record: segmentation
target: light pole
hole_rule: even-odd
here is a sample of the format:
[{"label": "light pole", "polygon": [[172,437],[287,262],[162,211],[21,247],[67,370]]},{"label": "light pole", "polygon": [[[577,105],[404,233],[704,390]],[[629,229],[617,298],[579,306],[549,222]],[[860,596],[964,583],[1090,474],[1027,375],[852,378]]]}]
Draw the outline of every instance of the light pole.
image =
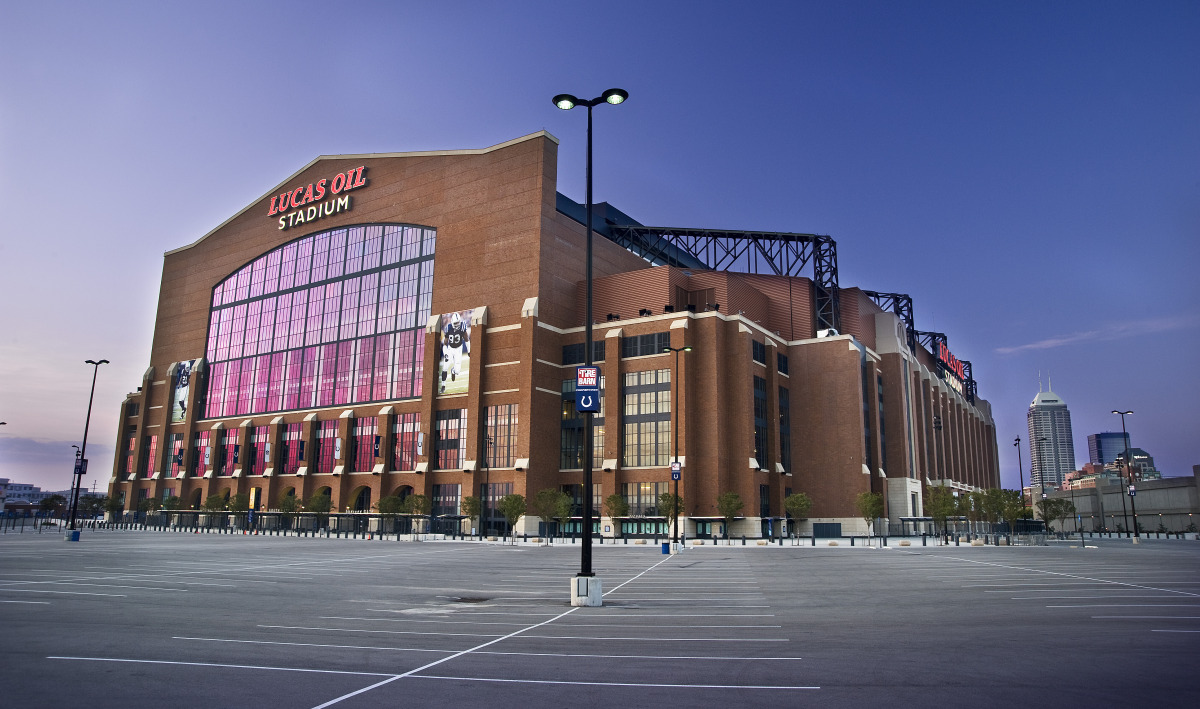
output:
[{"label": "light pole", "polygon": [[679,356],[681,352],[691,351],[693,347],[687,346],[677,348],[668,346],[664,348],[662,352],[674,352],[675,358],[675,369],[672,377],[674,389],[672,400],[672,409],[674,413],[673,431],[674,443],[674,449],[672,467],[672,476],[674,480],[674,498],[672,506],[673,518],[673,540],[677,549],[680,542],[678,520],[680,502],[679,493],[679,480],[682,472],[675,472],[675,466],[679,464],[678,449],[679,427],[679,400],[678,396],[679,386],[678,382],[679,374]]},{"label": "light pole", "polygon": [[[583,100],[569,94],[555,95],[552,100],[555,106],[563,110],[569,110],[579,105],[587,107],[585,224],[586,232],[585,281],[585,367],[593,366],[592,330],[593,326],[592,305],[593,289],[592,222],[592,108],[600,103],[621,104],[628,98],[628,93],[621,89],[614,88],[606,91],[600,96],[589,100]],[[592,489],[593,443],[593,413],[588,411],[584,413],[583,506],[580,577],[593,577],[591,544],[593,510]]]},{"label": "light pole", "polygon": [[[94,369],[83,438],[79,452],[79,456],[75,472],[70,511],[70,519],[69,530],[73,532],[77,529],[75,524],[81,478],[84,473],[84,466],[86,466],[86,456],[85,458],[88,431],[90,424],[90,416],[94,398],[94,390],[99,366],[110,362],[106,358],[98,361],[86,359],[85,363],[93,365]],[[73,535],[69,535],[74,540],[78,538]]]},{"label": "light pole", "polygon": [[1025,505],[1025,500],[1023,488],[1023,468],[1020,445],[1021,440],[1020,436],[1017,436],[1014,441],[1014,446],[1017,450],[1018,454],[1019,478],[1019,492],[1021,497],[1023,510]]},{"label": "light pole", "polygon": [[1135,538],[1140,538],[1136,509],[1136,504],[1134,496],[1135,488],[1133,484],[1133,473],[1129,453],[1129,440],[1126,428],[1125,419],[1125,415],[1133,415],[1133,410],[1125,411],[1113,410],[1112,413],[1120,415],[1122,422],[1122,430],[1125,441],[1125,449],[1124,464],[1126,468],[1128,476],[1128,489],[1130,506],[1133,516],[1133,529]]}]

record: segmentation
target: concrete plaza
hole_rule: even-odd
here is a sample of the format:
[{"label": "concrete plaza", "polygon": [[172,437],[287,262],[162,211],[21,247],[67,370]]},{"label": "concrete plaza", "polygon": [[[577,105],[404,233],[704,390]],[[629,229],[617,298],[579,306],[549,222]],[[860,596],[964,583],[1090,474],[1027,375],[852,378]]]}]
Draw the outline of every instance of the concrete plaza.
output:
[{"label": "concrete plaza", "polygon": [[605,585],[603,608],[570,608],[568,580],[579,568],[579,547],[158,533],[86,531],[78,544],[50,534],[0,536],[0,675],[6,706],[101,707],[387,707],[417,705],[513,707],[810,706],[1111,706],[1152,701],[1184,706],[1200,703],[1196,664],[1200,642],[1200,543],[1186,540],[1089,540],[1089,547],[911,547],[705,546],[667,557],[655,546],[596,545],[594,566]]}]

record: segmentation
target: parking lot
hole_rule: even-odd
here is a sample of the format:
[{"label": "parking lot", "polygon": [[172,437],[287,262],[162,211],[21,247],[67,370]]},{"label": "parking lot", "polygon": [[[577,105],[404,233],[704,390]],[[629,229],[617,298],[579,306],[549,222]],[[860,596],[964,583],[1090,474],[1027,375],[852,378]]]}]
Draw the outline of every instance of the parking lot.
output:
[{"label": "parking lot", "polygon": [[462,542],[417,542],[108,531],[85,533],[80,543],[65,543],[59,535],[0,536],[0,615],[4,629],[0,677],[11,705],[70,707],[362,707],[445,704],[455,706],[864,706],[870,703],[995,706],[1023,703],[1106,706],[1157,699],[1192,706],[1200,700],[1195,661],[1200,647],[1200,542],[1095,540],[1085,549],[1063,543],[1046,547],[700,547],[667,557],[651,546],[596,545],[594,566],[606,589],[602,608],[570,608],[568,579],[579,569],[579,546],[546,547]]}]

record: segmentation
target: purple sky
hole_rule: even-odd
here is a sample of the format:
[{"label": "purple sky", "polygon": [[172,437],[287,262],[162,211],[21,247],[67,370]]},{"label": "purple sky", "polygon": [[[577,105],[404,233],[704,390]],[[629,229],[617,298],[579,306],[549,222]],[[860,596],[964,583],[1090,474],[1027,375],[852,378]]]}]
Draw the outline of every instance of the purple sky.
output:
[{"label": "purple sky", "polygon": [[596,109],[596,194],[645,224],[825,233],[838,240],[841,284],[913,295],[917,328],[947,333],[954,354],[973,363],[980,394],[994,404],[1004,484],[1017,486],[1014,436],[1026,437],[1025,414],[1042,374],[1071,407],[1078,464],[1087,461],[1086,434],[1121,428],[1112,408],[1132,409],[1130,435],[1168,475],[1188,474],[1200,458],[1200,285],[1200,2],[761,2],[570,2],[4,3],[0,34],[0,199],[6,224],[0,239],[0,421],[0,476],[57,490],[69,486],[72,448],[82,435],[91,371],[84,359],[111,359],[100,371],[88,447],[96,482],[107,483],[121,401],[146,369],[164,251],[193,242],[319,154],[482,148],[545,128],[561,139],[559,191],[582,200],[584,115],[555,109],[549,99],[562,91],[591,97],[614,85],[630,91],[628,104]]}]

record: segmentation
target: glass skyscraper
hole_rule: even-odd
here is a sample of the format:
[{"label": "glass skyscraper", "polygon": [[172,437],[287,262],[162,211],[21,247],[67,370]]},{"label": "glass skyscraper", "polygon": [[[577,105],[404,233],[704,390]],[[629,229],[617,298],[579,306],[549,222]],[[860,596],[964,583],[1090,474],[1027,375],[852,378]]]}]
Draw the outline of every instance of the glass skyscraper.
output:
[{"label": "glass skyscraper", "polygon": [[1067,473],[1075,469],[1072,431],[1070,414],[1064,401],[1051,391],[1040,391],[1029,408],[1027,416],[1031,466],[1030,485],[1035,486],[1060,487]]}]

